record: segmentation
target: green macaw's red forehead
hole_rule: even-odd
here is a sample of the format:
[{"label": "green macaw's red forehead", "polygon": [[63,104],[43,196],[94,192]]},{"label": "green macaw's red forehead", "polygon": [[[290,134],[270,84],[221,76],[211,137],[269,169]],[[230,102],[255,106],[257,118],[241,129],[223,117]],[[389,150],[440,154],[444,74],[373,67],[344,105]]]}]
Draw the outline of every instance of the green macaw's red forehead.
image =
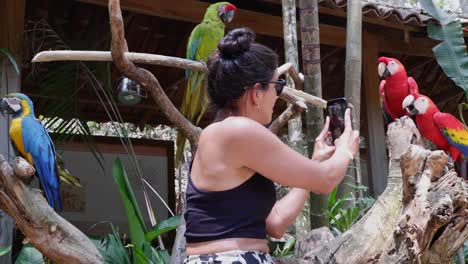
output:
[{"label": "green macaw's red forehead", "polygon": [[233,4],[229,4],[225,6],[225,10],[228,11],[232,11],[230,10],[235,11],[236,9],[236,8]]}]

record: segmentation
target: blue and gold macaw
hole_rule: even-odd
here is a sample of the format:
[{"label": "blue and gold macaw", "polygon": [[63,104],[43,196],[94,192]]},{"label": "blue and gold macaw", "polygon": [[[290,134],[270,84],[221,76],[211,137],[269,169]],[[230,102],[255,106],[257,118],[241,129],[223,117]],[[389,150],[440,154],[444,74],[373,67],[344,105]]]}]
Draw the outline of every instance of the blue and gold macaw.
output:
[{"label": "blue and gold macaw", "polygon": [[5,113],[12,115],[12,119],[10,125],[9,135],[17,152],[31,164],[36,168],[36,171],[47,198],[48,202],[52,208],[62,210],[59,188],[59,180],[56,162],[56,155],[53,143],[48,133],[42,124],[40,120],[36,119],[33,104],[29,97],[21,93],[13,93],[8,95],[0,101],[0,109]]}]

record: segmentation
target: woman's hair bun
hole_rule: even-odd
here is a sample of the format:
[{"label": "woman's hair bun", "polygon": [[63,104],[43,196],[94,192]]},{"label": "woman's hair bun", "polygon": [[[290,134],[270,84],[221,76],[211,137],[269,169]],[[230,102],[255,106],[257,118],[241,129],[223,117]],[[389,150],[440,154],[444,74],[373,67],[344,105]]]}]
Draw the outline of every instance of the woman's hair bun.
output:
[{"label": "woman's hair bun", "polygon": [[251,44],[255,41],[255,33],[250,29],[245,27],[243,28],[236,28],[231,31],[219,42],[218,47],[221,57],[226,58],[237,57],[241,55],[246,51],[250,49]]}]

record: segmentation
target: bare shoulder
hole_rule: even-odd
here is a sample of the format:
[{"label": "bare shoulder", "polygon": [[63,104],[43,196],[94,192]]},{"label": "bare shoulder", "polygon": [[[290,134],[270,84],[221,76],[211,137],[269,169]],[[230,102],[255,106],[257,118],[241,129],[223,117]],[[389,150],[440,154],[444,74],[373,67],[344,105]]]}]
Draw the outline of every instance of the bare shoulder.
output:
[{"label": "bare shoulder", "polygon": [[204,129],[202,133],[200,138],[201,140],[206,139],[227,140],[231,140],[244,139],[249,138],[245,136],[250,136],[270,134],[269,130],[257,122],[248,118],[244,117],[230,117],[224,120],[210,125]]}]

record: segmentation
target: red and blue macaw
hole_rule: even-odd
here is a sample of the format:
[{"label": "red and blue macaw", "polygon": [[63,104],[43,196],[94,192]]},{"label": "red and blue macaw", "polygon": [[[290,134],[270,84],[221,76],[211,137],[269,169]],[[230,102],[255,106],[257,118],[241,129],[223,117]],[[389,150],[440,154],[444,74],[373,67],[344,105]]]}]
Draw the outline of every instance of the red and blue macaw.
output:
[{"label": "red and blue macaw", "polygon": [[396,59],[387,57],[380,57],[378,60],[379,63],[378,68],[378,73],[382,80],[379,87],[379,92],[381,105],[386,122],[389,123],[400,117],[407,115],[405,109],[400,108],[405,97],[412,93],[419,93],[418,85],[412,77],[408,77],[405,69],[401,62]]},{"label": "red and blue macaw", "polygon": [[403,100],[402,108],[412,115],[416,115],[416,124],[421,134],[440,149],[449,153],[453,160],[457,162],[459,168],[457,169],[460,176],[466,178],[467,171],[465,158],[468,158],[468,129],[456,118],[450,114],[441,112],[430,98],[418,93],[412,93]]},{"label": "red and blue macaw", "polygon": [[[207,62],[208,56],[216,50],[219,42],[224,37],[225,23],[231,22],[234,16],[236,9],[234,5],[228,2],[219,2],[210,5],[206,11],[202,22],[195,27],[192,31],[187,44],[186,59]],[[205,73],[191,70],[186,70],[186,74],[187,84],[181,106],[181,113],[190,121],[198,124],[205,112],[208,104],[206,88],[204,86]],[[184,149],[186,138],[180,131],[177,136],[176,165],[180,162]]]},{"label": "red and blue macaw", "polygon": [[36,168],[36,172],[42,185],[47,199],[50,206],[55,209],[61,210],[62,206],[59,188],[59,179],[56,161],[56,155],[53,143],[48,133],[42,124],[40,120],[36,119],[33,104],[29,97],[21,93],[13,93],[8,95],[0,101],[0,108],[2,112],[12,115],[10,126],[9,134],[16,151],[32,165]]}]

